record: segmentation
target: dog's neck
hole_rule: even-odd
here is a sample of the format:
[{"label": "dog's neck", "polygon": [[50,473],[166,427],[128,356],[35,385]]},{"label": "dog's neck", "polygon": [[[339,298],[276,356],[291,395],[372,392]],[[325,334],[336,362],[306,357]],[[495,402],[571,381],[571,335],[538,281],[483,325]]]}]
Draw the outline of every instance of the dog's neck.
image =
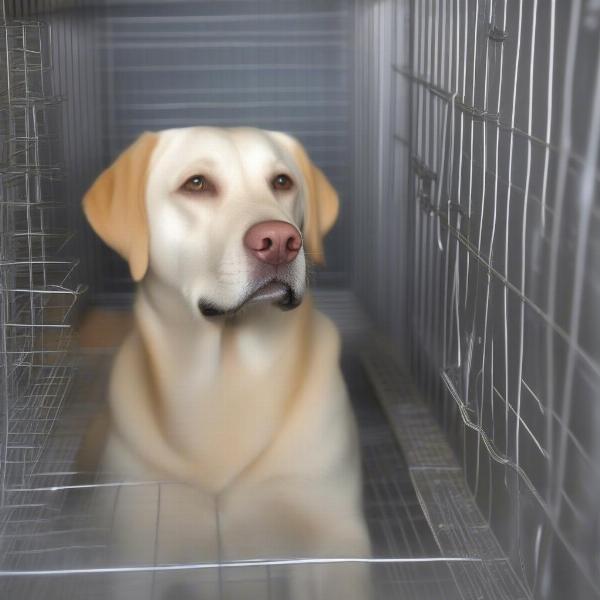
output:
[{"label": "dog's neck", "polygon": [[[154,382],[157,406],[164,424],[164,434],[169,443],[195,462],[203,463],[203,473],[214,473],[215,479],[210,485],[217,489],[232,477],[266,445],[280,425],[304,378],[309,352],[312,312],[310,298],[305,298],[301,306],[289,313],[268,305],[253,306],[237,318],[208,318],[192,314],[182,295],[149,275],[140,286],[134,308],[137,330],[145,350],[150,379]],[[215,456],[212,448],[222,448],[217,439],[224,434],[235,440],[238,452],[224,456]]]},{"label": "dog's neck", "polygon": [[135,319],[144,332],[151,333],[148,329],[164,328],[167,334],[161,344],[173,343],[178,349],[190,344],[206,343],[214,345],[214,350],[218,350],[233,337],[249,338],[253,337],[262,342],[269,342],[273,335],[280,339],[283,330],[293,326],[313,303],[308,293],[298,310],[284,311],[268,303],[252,305],[241,309],[237,315],[205,317],[183,297],[182,291],[172,288],[150,271],[139,286],[134,307]]}]

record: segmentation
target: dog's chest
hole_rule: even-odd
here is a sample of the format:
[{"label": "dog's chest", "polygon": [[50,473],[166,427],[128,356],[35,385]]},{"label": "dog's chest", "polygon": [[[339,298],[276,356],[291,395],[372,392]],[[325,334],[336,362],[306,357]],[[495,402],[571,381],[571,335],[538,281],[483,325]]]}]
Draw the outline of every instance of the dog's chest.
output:
[{"label": "dog's chest", "polygon": [[267,346],[250,336],[236,336],[235,340],[220,342],[218,347],[210,343],[183,346],[185,339],[177,350],[162,358],[158,382],[164,417],[164,429],[171,445],[198,464],[203,473],[217,486],[233,477],[254,460],[265,448],[281,424],[290,400],[295,379],[289,360],[281,360],[280,348]]}]

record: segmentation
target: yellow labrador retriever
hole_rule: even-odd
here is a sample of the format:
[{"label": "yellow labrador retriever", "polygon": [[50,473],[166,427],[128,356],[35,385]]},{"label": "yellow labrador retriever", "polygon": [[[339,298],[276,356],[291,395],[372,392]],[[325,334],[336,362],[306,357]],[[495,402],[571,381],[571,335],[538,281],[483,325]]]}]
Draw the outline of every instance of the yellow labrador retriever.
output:
[{"label": "yellow labrador retriever", "polygon": [[[226,562],[262,558],[369,557],[369,542],[361,507],[360,469],[356,427],[339,367],[340,338],[332,322],[315,309],[305,286],[307,262],[323,262],[323,238],[338,217],[338,198],[334,189],[295,139],[282,133],[246,128],[228,129],[197,127],[144,134],[97,179],[83,200],[85,214],[96,233],[128,261],[132,277],[139,284],[134,307],[135,326],[115,358],[109,386],[109,425],[101,460],[103,470],[128,481],[161,481],[160,494],[142,486],[123,487],[115,520],[119,539],[114,560],[168,564]],[[308,599],[367,598],[368,573],[360,563],[325,566],[310,563],[287,569],[285,597]],[[190,570],[186,582],[202,574],[199,598],[219,597],[225,584],[231,587],[223,597],[267,598],[261,577],[251,582],[252,566],[215,581],[208,573]]]}]

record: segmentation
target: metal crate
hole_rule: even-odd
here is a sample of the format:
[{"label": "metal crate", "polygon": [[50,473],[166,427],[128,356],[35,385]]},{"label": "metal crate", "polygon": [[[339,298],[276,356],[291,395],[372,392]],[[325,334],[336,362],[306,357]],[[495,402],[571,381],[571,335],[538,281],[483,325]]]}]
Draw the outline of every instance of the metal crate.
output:
[{"label": "metal crate", "polygon": [[[131,584],[131,597],[159,597],[159,589],[184,597],[186,577],[210,571],[216,597],[226,597],[237,576],[264,588],[266,597],[281,599],[290,568],[305,568],[310,560],[184,565],[161,560],[158,534],[133,565],[110,562],[111,515],[92,521],[91,506],[112,497],[116,506],[133,491],[122,481],[90,479],[83,485],[72,464],[85,424],[101,400],[109,356],[68,354],[71,318],[87,285],[86,302],[127,304],[132,292],[122,262],[98,244],[82,221],[79,198],[96,174],[140,131],[201,123],[254,125],[291,132],[302,140],[341,192],[343,217],[329,242],[330,267],[317,278],[317,304],[337,321],[345,341],[344,368],[360,426],[365,476],[365,510],[375,550],[371,563],[377,598],[600,599],[600,319],[598,315],[600,259],[600,4],[595,0],[188,0],[41,0],[21,3],[4,0],[0,47],[0,226],[2,399],[0,537],[0,589],[10,597],[105,598],[116,578]],[[156,526],[169,516],[159,503],[172,483],[151,482],[140,493],[156,506]]]}]

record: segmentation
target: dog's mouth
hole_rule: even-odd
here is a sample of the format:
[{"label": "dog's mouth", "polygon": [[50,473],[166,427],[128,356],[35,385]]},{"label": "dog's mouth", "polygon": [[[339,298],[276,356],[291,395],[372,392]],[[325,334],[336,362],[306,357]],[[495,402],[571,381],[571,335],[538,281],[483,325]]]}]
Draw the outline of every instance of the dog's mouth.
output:
[{"label": "dog's mouth", "polygon": [[257,288],[245,297],[243,301],[233,308],[225,308],[219,307],[213,303],[201,300],[198,305],[202,315],[206,317],[231,316],[235,315],[243,308],[247,306],[264,303],[269,303],[283,310],[292,310],[301,304],[302,298],[296,294],[290,285],[280,280],[271,280]]}]

